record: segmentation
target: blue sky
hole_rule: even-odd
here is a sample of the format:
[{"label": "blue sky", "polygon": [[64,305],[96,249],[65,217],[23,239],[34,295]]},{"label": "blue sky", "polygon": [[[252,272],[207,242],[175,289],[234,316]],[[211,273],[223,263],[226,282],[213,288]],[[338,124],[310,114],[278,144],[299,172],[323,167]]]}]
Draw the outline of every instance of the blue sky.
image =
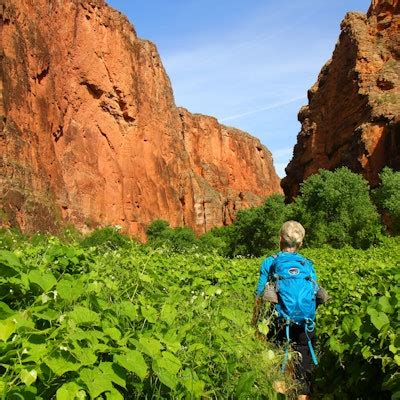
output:
[{"label": "blue sky", "polygon": [[146,0],[108,0],[108,4],[127,15],[135,27],[139,37],[151,40],[156,44],[167,72],[171,80],[177,106],[182,106],[193,112],[215,116],[222,123],[242,129],[259,138],[272,152],[276,170],[282,178],[285,174],[284,169],[291,158],[297,135],[300,129],[297,114],[301,106],[307,104],[306,93],[316,80],[320,69],[331,56],[340,33],[340,24],[347,11],[367,11],[370,0],[282,0],[278,2],[270,0]]}]

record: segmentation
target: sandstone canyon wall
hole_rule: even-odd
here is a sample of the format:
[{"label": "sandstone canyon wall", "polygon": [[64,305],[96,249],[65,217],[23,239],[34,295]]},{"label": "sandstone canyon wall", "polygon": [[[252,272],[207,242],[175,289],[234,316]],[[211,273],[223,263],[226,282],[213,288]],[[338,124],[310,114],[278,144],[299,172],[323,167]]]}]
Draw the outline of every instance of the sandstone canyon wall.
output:
[{"label": "sandstone canyon wall", "polygon": [[279,179],[273,167],[271,154],[258,140],[239,130],[221,125],[212,117],[191,114],[186,110],[175,106],[172,89],[156,48],[151,42],[138,38],[133,27],[124,16],[106,5],[103,0],[12,0],[1,5],[2,54],[0,160],[1,223],[21,227],[24,231],[55,230],[67,220],[82,229],[101,225],[119,224],[128,232],[143,237],[145,226],[156,218],[168,219],[172,226],[187,225],[201,233],[213,227],[231,223],[237,209],[260,204],[267,195],[281,191]]},{"label": "sandstone canyon wall", "polygon": [[287,176],[282,180],[282,186],[288,201],[298,194],[300,183],[321,168],[332,170],[340,166],[347,166],[353,171],[362,173],[373,187],[379,182],[378,174],[385,165],[396,170],[400,170],[400,2],[396,0],[373,0],[367,15],[356,13],[348,13],[341,25],[342,31],[332,57],[321,70],[318,80],[308,92],[309,104],[301,108],[298,118],[302,125],[292,159],[286,169]]}]

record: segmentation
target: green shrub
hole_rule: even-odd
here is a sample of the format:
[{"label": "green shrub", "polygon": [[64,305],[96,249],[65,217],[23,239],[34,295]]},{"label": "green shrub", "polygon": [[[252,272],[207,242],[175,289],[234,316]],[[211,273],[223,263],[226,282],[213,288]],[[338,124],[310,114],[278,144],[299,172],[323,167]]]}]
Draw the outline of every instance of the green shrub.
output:
[{"label": "green shrub", "polygon": [[225,226],[214,228],[199,237],[198,244],[200,251],[206,253],[213,253],[225,256],[229,254],[229,247],[231,239],[232,231],[232,225],[227,225],[229,226]]},{"label": "green shrub", "polygon": [[119,227],[113,227],[109,227],[99,228],[92,232],[81,241],[81,246],[85,248],[94,247],[104,250],[114,250],[119,248],[128,246],[131,242],[131,239],[126,235],[119,232]]},{"label": "green shrub", "polygon": [[171,228],[168,221],[159,219],[152,222],[146,230],[149,245],[154,248],[164,247],[171,251],[181,253],[189,251],[196,247],[197,247],[197,238],[193,231],[188,227],[183,227]]},{"label": "green shrub", "polygon": [[181,253],[191,249],[197,244],[197,240],[196,236],[192,230],[188,227],[178,227],[173,229],[169,238],[170,242],[170,247],[172,251],[179,252]]},{"label": "green shrub", "polygon": [[230,239],[230,255],[246,255],[259,256],[265,253],[267,250],[277,248],[279,241],[279,230],[282,224],[290,217],[291,207],[285,204],[283,195],[275,194],[266,199],[265,203],[262,206],[241,210],[237,213],[237,217],[233,224]]},{"label": "green shrub", "polygon": [[166,221],[161,219],[157,219],[152,222],[148,227],[146,231],[147,237],[149,241],[155,241],[161,239],[163,240],[168,238],[171,232],[170,224]]},{"label": "green shrub", "polygon": [[21,243],[25,242],[27,240],[27,236],[22,233],[18,228],[14,228],[8,229],[4,228],[0,228],[0,249],[8,249],[6,250],[18,249]]},{"label": "green shrub", "polygon": [[374,200],[381,211],[383,215],[383,219],[388,228],[389,232],[395,235],[400,235],[400,172],[395,172],[389,168],[385,167],[380,175],[381,184],[373,193]]},{"label": "green shrub", "polygon": [[377,211],[369,196],[369,187],[367,181],[357,174],[352,172],[345,166],[334,171],[320,170],[318,174],[310,176],[301,186],[300,195],[295,199],[293,217],[304,225],[306,232],[306,244],[313,246],[319,246],[323,244],[329,244],[334,247],[341,247],[348,244],[358,248],[365,248],[377,242],[381,233],[381,227]]}]

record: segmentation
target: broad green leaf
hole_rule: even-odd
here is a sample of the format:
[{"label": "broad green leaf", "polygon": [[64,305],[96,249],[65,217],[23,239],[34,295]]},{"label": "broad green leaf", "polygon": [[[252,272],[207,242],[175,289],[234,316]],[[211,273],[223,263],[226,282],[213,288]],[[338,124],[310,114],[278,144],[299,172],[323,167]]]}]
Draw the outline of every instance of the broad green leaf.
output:
[{"label": "broad green leaf", "polygon": [[21,264],[19,259],[16,254],[10,251],[6,250],[0,250],[0,263],[8,266],[17,268],[21,267]]},{"label": "broad green leaf", "polygon": [[390,350],[393,354],[397,354],[400,350],[400,349],[399,349],[393,345],[389,345],[389,352]]},{"label": "broad green leaf", "polygon": [[28,277],[29,281],[38,285],[44,292],[48,292],[57,282],[56,278],[54,276],[51,272],[44,272],[37,270],[33,270],[29,272]]},{"label": "broad green leaf", "polygon": [[122,367],[115,363],[107,362],[103,362],[99,364],[99,368],[107,378],[108,379],[122,387],[126,388],[126,373],[124,369]]},{"label": "broad green leaf", "polygon": [[346,315],[343,319],[342,324],[342,328],[344,332],[348,335],[359,332],[359,330],[362,324],[361,318],[355,315]]},{"label": "broad green leaf", "polygon": [[229,308],[225,307],[226,308],[222,308],[220,312],[222,316],[233,322],[239,326],[243,326],[245,324],[247,316],[243,315],[243,313],[238,310],[233,308]]},{"label": "broad green leaf", "polygon": [[7,341],[10,336],[15,332],[16,328],[16,320],[12,318],[8,318],[8,319],[0,321],[0,340],[5,341]]},{"label": "broad green leaf", "polygon": [[47,366],[57,375],[60,376],[69,371],[77,371],[83,365],[79,362],[66,351],[58,351],[53,353],[47,357],[44,361]]},{"label": "broad green leaf", "polygon": [[85,291],[83,283],[80,279],[70,278],[71,279],[63,278],[58,282],[56,287],[58,294],[60,298],[70,302],[77,300]]},{"label": "broad green leaf", "polygon": [[121,338],[121,333],[118,329],[114,327],[109,327],[111,328],[106,328],[103,330],[105,334],[109,336],[112,339],[116,341],[120,340]]},{"label": "broad green leaf", "polygon": [[89,330],[85,330],[77,328],[73,333],[72,333],[68,336],[70,340],[75,341],[84,341],[85,343],[89,343],[93,346],[96,346],[98,344],[99,340],[104,340],[105,336],[103,332],[95,329]]},{"label": "broad green leaf", "polygon": [[400,400],[400,390],[396,390],[396,391],[392,393],[391,398],[391,400]]},{"label": "broad green leaf", "polygon": [[6,303],[0,301],[0,319],[5,319],[11,315],[15,313]]},{"label": "broad green leaf", "polygon": [[77,360],[79,360],[81,364],[87,366],[95,364],[97,360],[97,356],[94,352],[94,349],[90,347],[85,347],[85,348],[77,346],[75,349],[71,350],[71,353],[75,356]]},{"label": "broad green leaf", "polygon": [[372,355],[371,348],[369,346],[365,345],[361,350],[361,352],[362,356],[366,359],[369,359]]},{"label": "broad green leaf", "polygon": [[49,349],[46,344],[42,343],[36,344],[31,342],[27,340],[23,340],[23,348],[27,350],[27,354],[24,359],[24,362],[28,363],[29,362],[37,363],[43,359],[49,351]]},{"label": "broad green leaf", "polygon": [[137,318],[137,314],[138,306],[133,304],[129,301],[122,301],[117,307],[119,314],[120,314],[127,317],[132,321],[133,321]]},{"label": "broad green leaf", "polygon": [[239,399],[241,396],[250,394],[256,379],[256,375],[254,371],[250,371],[243,373],[240,377],[235,389],[236,395],[237,395]]},{"label": "broad green leaf", "polygon": [[267,322],[268,321],[264,320],[259,323],[258,322],[257,328],[260,333],[264,335],[267,335],[269,331],[269,327]]},{"label": "broad green leaf", "polygon": [[189,369],[185,369],[182,375],[182,377],[181,381],[185,387],[194,398],[199,399],[203,394],[205,384],[206,383],[201,380],[198,379],[197,374],[193,371]]},{"label": "broad green leaf", "polygon": [[21,265],[19,260],[17,256],[13,253],[9,251],[5,250],[0,250],[0,277],[5,277],[9,278],[10,277],[16,276],[20,273],[19,272]]},{"label": "broad green leaf", "polygon": [[68,382],[63,385],[57,390],[56,395],[56,400],[81,400],[86,399],[86,395],[82,388],[74,382]]},{"label": "broad green leaf", "polygon": [[27,369],[23,369],[22,371],[21,369],[20,376],[19,374],[21,380],[25,385],[29,386],[36,381],[37,377],[37,371],[34,369],[33,369],[29,371]]},{"label": "broad green leaf", "polygon": [[332,351],[337,353],[339,354],[341,354],[346,350],[347,346],[346,345],[341,343],[337,338],[333,337],[332,336],[329,340],[329,346]]},{"label": "broad green leaf", "polygon": [[12,319],[16,324],[16,329],[19,330],[22,328],[32,329],[36,326],[35,325],[28,311],[25,310],[18,313],[9,318],[9,319],[13,318]]},{"label": "broad green leaf", "polygon": [[37,396],[37,388],[34,386],[23,386],[19,385],[7,391],[7,395],[6,400],[10,400],[8,399],[15,400],[38,400],[43,398]]},{"label": "broad green leaf", "polygon": [[178,380],[175,374],[172,373],[159,366],[154,360],[152,366],[154,371],[159,379],[163,384],[171,389],[175,389],[178,383]]},{"label": "broad green leaf", "polygon": [[143,316],[147,321],[151,323],[155,323],[157,320],[157,318],[158,314],[156,309],[149,305],[147,305],[141,307],[141,312]]},{"label": "broad green leaf", "polygon": [[39,318],[42,319],[49,321],[53,321],[60,317],[60,312],[49,308],[47,308],[42,312],[34,312],[34,315]]},{"label": "broad green leaf", "polygon": [[353,320],[352,316],[345,316],[343,319],[342,324],[342,328],[345,333],[349,335],[352,332]]},{"label": "broad green leaf", "polygon": [[162,344],[157,340],[155,339],[142,336],[142,337],[139,338],[139,350],[140,350],[148,355],[153,358],[159,355],[162,348]]},{"label": "broad green leaf", "polygon": [[194,351],[202,350],[203,349],[208,348],[202,343],[194,343],[190,345],[187,350],[188,353]]},{"label": "broad green leaf", "polygon": [[182,365],[180,360],[175,356],[171,353],[167,351],[164,351],[161,357],[156,357],[155,360],[158,366],[175,375],[181,369]]},{"label": "broad green leaf", "polygon": [[114,388],[111,381],[107,375],[103,374],[103,372],[98,368],[90,369],[92,368],[84,368],[79,371],[79,375],[80,379],[84,382],[88,389],[90,395],[93,399],[97,397],[104,392],[113,390]]},{"label": "broad green leaf", "polygon": [[68,315],[77,325],[93,324],[97,325],[100,324],[100,319],[99,314],[83,306],[75,306],[73,310],[74,311],[69,312]]},{"label": "broad green leaf", "polygon": [[148,283],[152,283],[153,281],[153,280],[150,276],[146,274],[140,273],[139,275],[139,279],[144,282]]},{"label": "broad green leaf", "polygon": [[380,306],[380,310],[385,313],[388,314],[394,313],[393,312],[393,308],[388,298],[384,296],[383,296],[379,298],[378,302]]},{"label": "broad green leaf", "polygon": [[387,315],[383,312],[377,311],[376,309],[368,307],[367,311],[370,316],[371,321],[374,326],[379,330],[381,330],[383,326],[387,325],[391,322],[390,321]]},{"label": "broad green leaf", "polygon": [[118,355],[114,355],[114,361],[126,369],[127,371],[135,373],[142,381],[146,377],[147,373],[147,366],[145,361],[142,355],[139,351],[127,349],[125,353]]},{"label": "broad green leaf", "polygon": [[116,389],[115,388],[106,393],[106,400],[124,400],[124,398],[122,394]]},{"label": "broad green leaf", "polygon": [[168,304],[164,304],[161,310],[161,317],[160,315],[161,320],[165,322],[169,325],[171,325],[174,321],[177,315],[177,311],[176,310],[172,305]]},{"label": "broad green leaf", "polygon": [[161,339],[161,340],[166,346],[168,350],[174,353],[180,350],[182,346],[181,345],[179,341],[178,336],[173,330],[169,330]]}]

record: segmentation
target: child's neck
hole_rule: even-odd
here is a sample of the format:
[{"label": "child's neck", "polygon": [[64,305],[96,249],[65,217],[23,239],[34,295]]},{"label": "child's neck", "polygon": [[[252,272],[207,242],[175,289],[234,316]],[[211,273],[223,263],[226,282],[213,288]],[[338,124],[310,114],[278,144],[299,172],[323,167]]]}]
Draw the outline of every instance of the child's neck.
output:
[{"label": "child's neck", "polygon": [[291,253],[295,253],[299,250],[296,248],[289,248],[285,247],[280,249],[282,250],[280,251],[285,252]]}]

